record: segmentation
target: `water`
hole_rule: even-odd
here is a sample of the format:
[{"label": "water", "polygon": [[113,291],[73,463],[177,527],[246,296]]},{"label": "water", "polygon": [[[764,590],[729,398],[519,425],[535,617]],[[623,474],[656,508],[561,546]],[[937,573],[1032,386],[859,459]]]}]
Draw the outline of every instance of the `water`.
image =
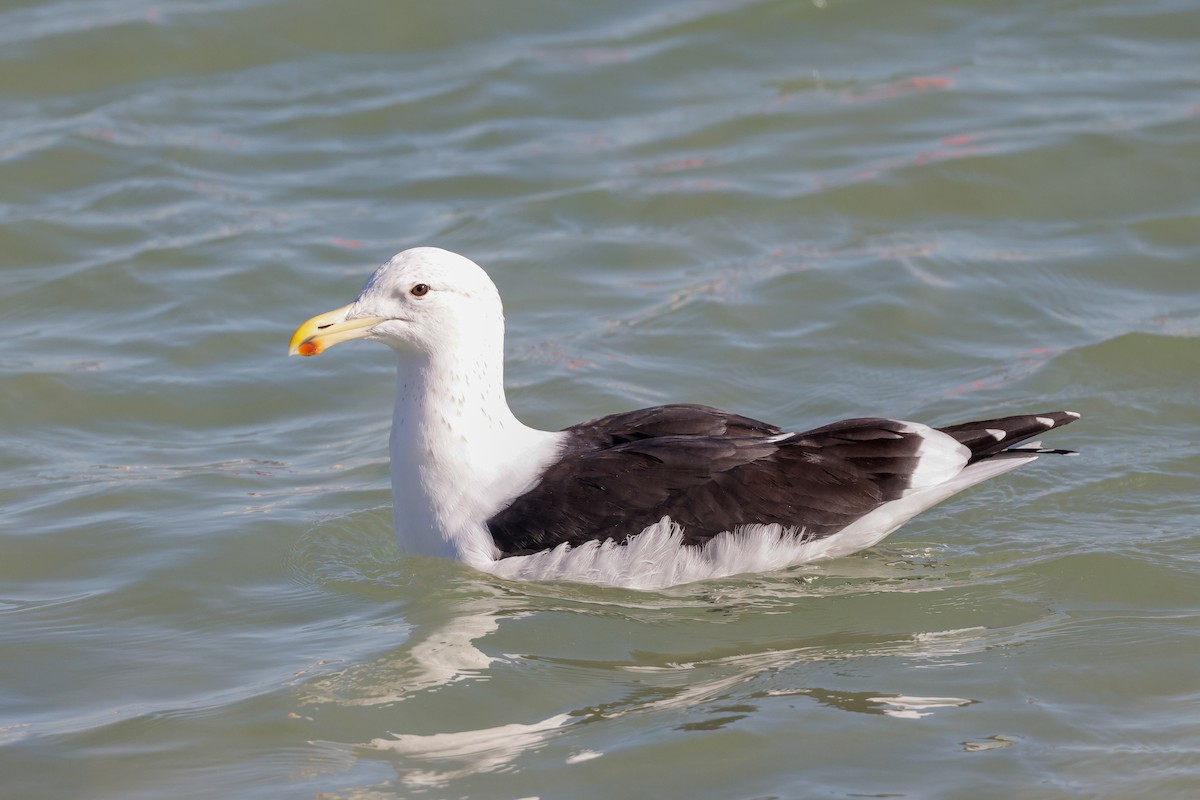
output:
[{"label": "water", "polygon": [[[608,2],[312,3],[64,0],[8,3],[0,13],[0,246],[5,284],[0,511],[0,794],[16,798],[623,797],[1191,798],[1200,794],[1200,570],[1196,478],[1200,468],[1200,103],[1195,84],[1200,15],[1184,0],[1132,3]],[[447,562],[399,559],[391,538],[386,446],[391,400],[390,358],[378,345],[348,344],[316,359],[285,359],[286,340],[300,320],[348,301],[373,267],[399,249],[428,242],[464,252],[489,268],[507,300],[510,401],[526,422],[549,428],[653,402],[700,401],[796,427],[869,413],[946,423],[988,414],[1076,408],[1085,418],[1052,438],[1083,456],[1043,460],[919,517],[875,550],[833,563],[654,592],[503,583]]]}]

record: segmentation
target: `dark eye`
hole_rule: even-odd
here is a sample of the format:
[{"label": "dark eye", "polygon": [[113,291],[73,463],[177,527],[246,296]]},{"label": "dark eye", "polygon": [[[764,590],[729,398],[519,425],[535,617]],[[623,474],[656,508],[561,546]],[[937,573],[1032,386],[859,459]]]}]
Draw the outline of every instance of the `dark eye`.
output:
[{"label": "dark eye", "polygon": [[420,297],[424,296],[429,292],[430,288],[427,284],[419,283],[410,288],[410,292],[413,296]]}]

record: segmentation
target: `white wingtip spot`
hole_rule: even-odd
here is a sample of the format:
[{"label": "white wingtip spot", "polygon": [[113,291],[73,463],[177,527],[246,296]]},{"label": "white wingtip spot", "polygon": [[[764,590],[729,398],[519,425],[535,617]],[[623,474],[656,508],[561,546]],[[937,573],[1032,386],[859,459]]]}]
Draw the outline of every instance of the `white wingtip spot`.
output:
[{"label": "white wingtip spot", "polygon": [[999,429],[990,428],[986,429],[986,432],[998,441],[1002,441],[1006,435],[1006,431]]},{"label": "white wingtip spot", "polygon": [[1080,413],[1072,411],[1064,411],[1065,414],[1073,418],[1077,419],[1081,417]]},{"label": "white wingtip spot", "polygon": [[1055,424],[1053,419],[1046,417],[1042,417],[1040,416],[1035,418],[1037,422],[1041,424],[1046,427],[1051,427]]}]

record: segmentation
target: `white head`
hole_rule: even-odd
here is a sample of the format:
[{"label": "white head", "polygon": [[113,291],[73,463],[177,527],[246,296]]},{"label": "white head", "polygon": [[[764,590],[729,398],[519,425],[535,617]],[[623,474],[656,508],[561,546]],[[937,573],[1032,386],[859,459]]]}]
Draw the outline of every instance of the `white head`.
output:
[{"label": "white head", "polygon": [[490,563],[496,548],[483,521],[536,482],[545,464],[559,451],[561,435],[533,430],[520,423],[508,408],[503,385],[503,315],[499,294],[487,274],[470,260],[445,250],[425,247],[403,251],[378,268],[352,303],[304,322],[292,337],[289,353],[310,356],[340,342],[362,338],[384,341],[397,353],[397,394],[390,447],[397,540],[405,551],[430,555],[453,555],[477,565]]},{"label": "white head", "polygon": [[421,354],[431,356],[450,350],[501,347],[503,335],[502,304],[496,287],[481,267],[465,257],[439,248],[421,247],[403,251],[378,268],[351,304],[308,320],[296,330],[288,353],[312,356],[339,342],[360,338],[379,340],[387,344],[400,354]]}]

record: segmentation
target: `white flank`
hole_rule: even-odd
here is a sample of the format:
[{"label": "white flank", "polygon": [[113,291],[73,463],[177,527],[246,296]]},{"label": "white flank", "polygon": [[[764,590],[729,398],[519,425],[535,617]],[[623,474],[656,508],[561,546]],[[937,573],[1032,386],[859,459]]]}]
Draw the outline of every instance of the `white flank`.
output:
[{"label": "white flank", "polygon": [[621,546],[610,540],[602,543],[593,541],[576,547],[564,545],[536,554],[500,559],[482,567],[487,571],[503,578],[534,581],[553,580],[581,582],[644,590],[660,589],[675,585],[740,574],[778,570],[789,566],[827,559],[839,535],[808,541],[777,524],[744,526],[735,531],[719,534],[702,547],[684,546],[682,528],[665,517]]}]

